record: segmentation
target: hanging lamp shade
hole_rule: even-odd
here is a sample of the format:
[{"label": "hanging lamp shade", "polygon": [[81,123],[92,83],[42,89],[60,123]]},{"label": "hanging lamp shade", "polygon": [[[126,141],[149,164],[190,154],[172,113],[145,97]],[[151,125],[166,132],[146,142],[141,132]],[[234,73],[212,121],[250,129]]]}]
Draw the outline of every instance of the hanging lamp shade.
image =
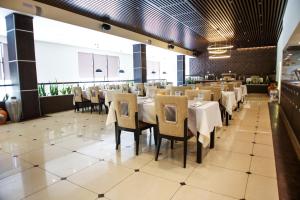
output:
[{"label": "hanging lamp shade", "polygon": [[100,69],[96,69],[96,72],[102,72],[102,70]]}]

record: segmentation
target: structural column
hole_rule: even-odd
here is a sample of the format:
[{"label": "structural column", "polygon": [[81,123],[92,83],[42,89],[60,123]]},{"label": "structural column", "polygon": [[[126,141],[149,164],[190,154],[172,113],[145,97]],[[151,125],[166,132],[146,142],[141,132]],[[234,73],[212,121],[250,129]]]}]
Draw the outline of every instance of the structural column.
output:
[{"label": "structural column", "polygon": [[147,77],[146,60],[146,45],[144,44],[134,44],[133,47],[133,58],[134,76],[134,82],[137,83],[143,83],[147,81]]},{"label": "structural column", "polygon": [[34,37],[33,30],[33,17],[16,13],[12,13],[6,17],[7,39],[10,74],[13,86],[13,94],[11,94],[21,100],[22,104],[22,119],[25,120],[40,117],[40,108],[37,85],[36,63],[35,60]]},{"label": "structural column", "polygon": [[185,84],[185,55],[177,55],[177,85],[179,86]]}]

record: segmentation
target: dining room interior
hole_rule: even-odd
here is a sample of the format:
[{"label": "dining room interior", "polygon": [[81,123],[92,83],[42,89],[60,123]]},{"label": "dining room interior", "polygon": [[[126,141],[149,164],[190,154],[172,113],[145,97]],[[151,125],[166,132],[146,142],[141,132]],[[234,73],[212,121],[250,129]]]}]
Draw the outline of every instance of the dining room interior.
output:
[{"label": "dining room interior", "polygon": [[300,0],[216,0],[212,1],[182,0],[97,1],[93,0],[0,0],[0,200],[61,200],[65,199],[84,200],[140,200],[144,199],[179,200],[300,200]]}]

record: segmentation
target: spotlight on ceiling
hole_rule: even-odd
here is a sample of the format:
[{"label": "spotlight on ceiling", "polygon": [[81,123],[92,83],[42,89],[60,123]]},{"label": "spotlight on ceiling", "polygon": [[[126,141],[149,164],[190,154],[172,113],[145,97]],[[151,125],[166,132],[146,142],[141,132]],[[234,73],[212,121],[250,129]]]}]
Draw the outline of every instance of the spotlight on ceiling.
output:
[{"label": "spotlight on ceiling", "polygon": [[168,45],[168,49],[174,49],[175,45],[174,47],[173,42],[169,42]]},{"label": "spotlight on ceiling", "polygon": [[168,73],[164,71],[162,74],[166,74]]},{"label": "spotlight on ceiling", "polygon": [[105,23],[101,25],[102,30],[105,31],[109,31],[111,29],[111,25]]},{"label": "spotlight on ceiling", "polygon": [[102,72],[102,70],[100,69],[96,69],[96,72]]},{"label": "spotlight on ceiling", "polygon": [[194,50],[192,55],[195,57],[198,57],[200,54],[200,52],[196,50]]},{"label": "spotlight on ceiling", "polygon": [[154,71],[150,72],[153,74],[156,74],[156,72]]},{"label": "spotlight on ceiling", "polygon": [[122,68],[121,70],[120,68],[119,73],[125,73],[125,72]]},{"label": "spotlight on ceiling", "polygon": [[152,44],[152,42],[149,38],[147,41],[146,39],[146,43],[150,45]]}]

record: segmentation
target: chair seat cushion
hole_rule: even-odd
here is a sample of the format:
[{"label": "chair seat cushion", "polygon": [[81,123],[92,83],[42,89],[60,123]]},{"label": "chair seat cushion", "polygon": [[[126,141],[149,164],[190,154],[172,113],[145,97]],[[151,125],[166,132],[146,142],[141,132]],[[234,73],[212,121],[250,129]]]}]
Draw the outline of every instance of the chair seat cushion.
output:
[{"label": "chair seat cushion", "polygon": [[188,128],[187,136],[190,137],[194,136],[193,132],[189,129]]},{"label": "chair seat cushion", "polygon": [[142,130],[144,130],[152,127],[154,125],[141,121],[139,121],[139,128]]}]

